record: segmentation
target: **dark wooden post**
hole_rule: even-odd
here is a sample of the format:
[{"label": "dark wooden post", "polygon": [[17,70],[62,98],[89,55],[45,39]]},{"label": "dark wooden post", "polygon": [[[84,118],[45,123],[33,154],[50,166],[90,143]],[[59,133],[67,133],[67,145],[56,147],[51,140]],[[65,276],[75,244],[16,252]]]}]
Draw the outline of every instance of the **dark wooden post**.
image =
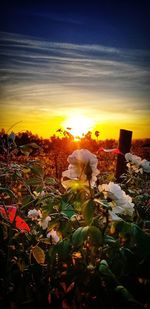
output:
[{"label": "dark wooden post", "polygon": [[[125,129],[120,129],[119,145],[118,146],[119,150],[124,154],[130,152],[132,137],[132,131],[124,130]],[[124,156],[120,154],[118,154],[116,169],[116,178],[118,182],[120,181],[121,183],[121,179],[120,176],[124,173],[126,172],[126,161]]]}]

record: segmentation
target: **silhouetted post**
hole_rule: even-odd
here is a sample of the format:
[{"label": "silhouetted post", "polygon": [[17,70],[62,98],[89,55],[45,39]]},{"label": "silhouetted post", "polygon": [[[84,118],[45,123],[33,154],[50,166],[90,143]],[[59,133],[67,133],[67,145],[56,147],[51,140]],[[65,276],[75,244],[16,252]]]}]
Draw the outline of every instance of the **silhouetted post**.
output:
[{"label": "silhouetted post", "polygon": [[[132,137],[132,131],[124,130],[125,129],[120,129],[119,145],[118,146],[119,150],[124,154],[130,152]],[[122,154],[118,154],[117,160],[116,171],[116,177],[117,181],[121,181],[120,176],[124,173],[125,173],[127,169],[126,166],[126,162],[125,158]]]}]

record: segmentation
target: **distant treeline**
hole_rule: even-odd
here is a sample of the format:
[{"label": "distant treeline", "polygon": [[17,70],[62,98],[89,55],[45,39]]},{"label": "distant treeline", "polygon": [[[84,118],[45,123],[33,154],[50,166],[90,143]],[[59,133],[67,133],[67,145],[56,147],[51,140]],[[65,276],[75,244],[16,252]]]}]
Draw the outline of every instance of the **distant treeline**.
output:
[{"label": "distant treeline", "polygon": [[[66,168],[68,164],[67,159],[68,155],[72,153],[75,149],[87,149],[96,154],[99,160],[99,169],[103,172],[114,172],[116,168],[116,162],[117,154],[103,152],[102,148],[108,149],[117,148],[119,143],[115,139],[111,139],[101,140],[99,135],[96,140],[92,138],[91,132],[89,132],[84,136],[77,141],[76,142],[71,134],[61,134],[58,132],[49,138],[43,138],[36,135],[29,131],[24,132],[20,132],[16,134],[12,132],[6,134],[5,130],[1,130],[0,135],[0,162],[25,162],[28,160],[38,160],[42,161],[46,171],[49,174],[60,178],[62,171]],[[132,141],[131,152],[145,159],[150,160],[150,139],[139,139]]]}]

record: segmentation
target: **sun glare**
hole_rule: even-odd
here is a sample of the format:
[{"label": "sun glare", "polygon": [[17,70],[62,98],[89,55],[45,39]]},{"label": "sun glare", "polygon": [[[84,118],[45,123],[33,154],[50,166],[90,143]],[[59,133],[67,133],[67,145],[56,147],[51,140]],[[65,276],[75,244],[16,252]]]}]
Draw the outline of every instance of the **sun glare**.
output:
[{"label": "sun glare", "polygon": [[79,116],[70,117],[70,118],[65,121],[63,125],[65,129],[69,130],[72,135],[76,138],[81,137],[89,131],[93,130],[92,129],[92,123],[93,123],[91,119],[84,116],[79,115]]}]

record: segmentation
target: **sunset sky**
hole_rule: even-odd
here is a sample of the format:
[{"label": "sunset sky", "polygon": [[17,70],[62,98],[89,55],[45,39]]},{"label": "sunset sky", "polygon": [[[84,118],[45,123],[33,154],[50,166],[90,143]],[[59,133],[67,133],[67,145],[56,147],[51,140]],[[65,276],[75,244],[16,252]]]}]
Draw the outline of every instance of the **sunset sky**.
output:
[{"label": "sunset sky", "polygon": [[5,4],[1,5],[0,20],[0,128],[9,129],[13,124],[17,123],[13,129],[15,132],[29,130],[44,137],[48,137],[56,132],[57,128],[65,128],[73,123],[84,128],[84,122],[87,130],[100,130],[102,139],[109,138],[118,138],[120,128],[133,130],[133,138],[140,138],[150,137],[150,28],[150,8],[149,1],[130,1],[126,0],[118,1],[46,1],[5,1]]}]

